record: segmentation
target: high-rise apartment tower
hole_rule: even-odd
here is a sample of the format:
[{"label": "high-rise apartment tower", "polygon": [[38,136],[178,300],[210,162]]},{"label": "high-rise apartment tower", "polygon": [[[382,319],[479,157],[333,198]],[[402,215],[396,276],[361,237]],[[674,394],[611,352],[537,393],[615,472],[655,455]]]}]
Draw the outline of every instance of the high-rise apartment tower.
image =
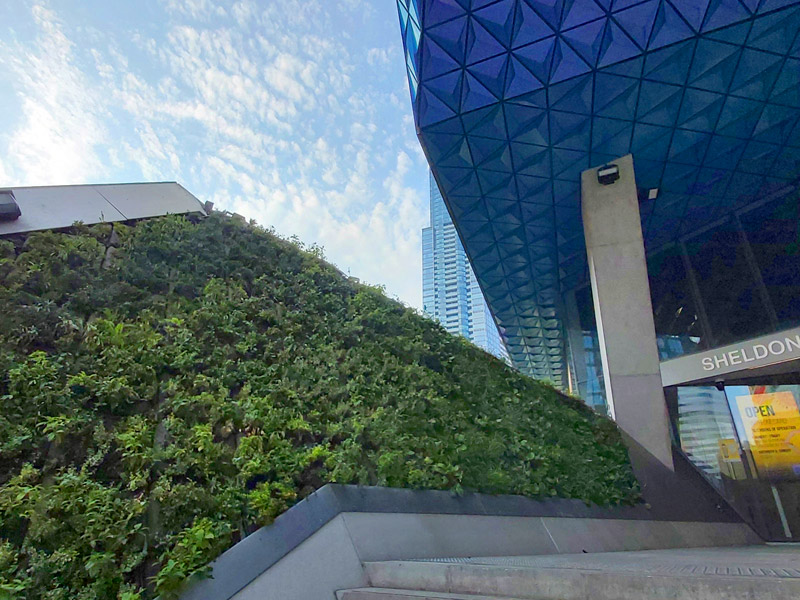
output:
[{"label": "high-rise apartment tower", "polygon": [[508,362],[508,354],[484,298],[435,180],[431,174],[430,179],[430,226],[422,230],[423,260],[423,308],[425,313],[438,321],[451,333],[462,335],[488,352]]}]

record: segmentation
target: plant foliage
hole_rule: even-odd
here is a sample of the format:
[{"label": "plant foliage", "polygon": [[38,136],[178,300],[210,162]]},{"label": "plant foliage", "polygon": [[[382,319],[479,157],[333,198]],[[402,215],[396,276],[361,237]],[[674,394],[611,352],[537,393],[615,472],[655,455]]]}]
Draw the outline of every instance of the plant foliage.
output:
[{"label": "plant foliage", "polygon": [[181,217],[160,218],[135,225],[76,226],[68,232],[40,232],[0,245],[0,597],[59,600],[175,598],[189,574],[202,572],[215,556],[327,482],[577,498],[601,504],[632,502],[638,497],[625,450],[614,424],[547,385],[521,376],[499,361],[372,288],[351,280],[322,260],[318,248],[305,249],[251,225],[216,215],[197,223]]}]

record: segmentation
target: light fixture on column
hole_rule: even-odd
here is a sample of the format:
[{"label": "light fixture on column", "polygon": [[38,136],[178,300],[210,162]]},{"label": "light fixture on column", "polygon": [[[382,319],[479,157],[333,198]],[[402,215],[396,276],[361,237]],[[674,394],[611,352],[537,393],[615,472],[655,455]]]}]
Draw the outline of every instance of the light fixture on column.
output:
[{"label": "light fixture on column", "polygon": [[619,179],[619,167],[615,164],[608,164],[598,168],[597,174],[598,182],[603,185],[608,185],[612,184]]}]

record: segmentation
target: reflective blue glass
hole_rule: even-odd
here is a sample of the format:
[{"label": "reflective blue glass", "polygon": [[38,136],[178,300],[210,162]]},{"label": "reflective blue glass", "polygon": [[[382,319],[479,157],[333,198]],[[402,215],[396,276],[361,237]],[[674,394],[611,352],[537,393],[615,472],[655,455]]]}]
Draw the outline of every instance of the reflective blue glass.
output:
[{"label": "reflective blue glass", "polygon": [[[413,109],[420,139],[486,297],[506,335],[513,362],[523,371],[566,387],[567,379],[561,300],[562,292],[586,284],[587,273],[579,200],[579,172],[632,152],[639,186],[659,190],[656,199],[642,205],[642,224],[649,253],[711,222],[752,199],[798,180],[800,171],[800,0],[419,0],[397,0],[409,68]],[[420,25],[419,43],[410,42],[406,22]]]}]

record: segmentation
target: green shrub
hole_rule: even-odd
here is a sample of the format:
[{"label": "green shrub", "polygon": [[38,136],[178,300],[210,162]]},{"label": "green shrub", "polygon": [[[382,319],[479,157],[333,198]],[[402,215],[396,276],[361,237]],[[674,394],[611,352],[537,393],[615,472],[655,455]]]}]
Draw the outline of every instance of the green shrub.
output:
[{"label": "green shrub", "polygon": [[143,599],[175,596],[188,576],[199,571],[217,554],[328,482],[577,498],[601,504],[631,503],[638,497],[625,449],[613,424],[545,384],[521,376],[487,354],[371,288],[353,282],[321,259],[317,248],[306,251],[263,230],[214,216],[197,223],[178,217],[155,219],[124,229],[110,268],[102,268],[109,226],[77,227],[69,233],[33,233],[22,243],[0,246],[0,596],[40,599]]}]

